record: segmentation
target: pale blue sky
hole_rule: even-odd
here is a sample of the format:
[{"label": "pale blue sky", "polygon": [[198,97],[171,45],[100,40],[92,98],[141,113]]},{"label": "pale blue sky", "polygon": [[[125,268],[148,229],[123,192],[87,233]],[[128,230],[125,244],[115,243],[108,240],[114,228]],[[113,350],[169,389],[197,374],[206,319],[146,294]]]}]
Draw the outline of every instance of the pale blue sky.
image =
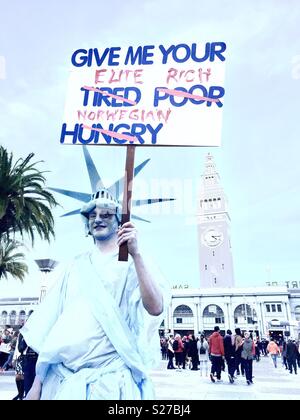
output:
[{"label": "pale blue sky", "polygon": [[[13,152],[16,158],[34,151],[36,160],[44,160],[43,168],[50,171],[47,176],[49,186],[89,192],[89,182],[80,146],[60,146],[59,139],[71,53],[76,49],[136,44],[195,41],[223,41],[227,42],[226,79],[226,92],[223,118],[222,145],[219,149],[199,148],[150,148],[137,150],[136,164],[149,157],[151,161],[139,176],[139,182],[136,186],[136,199],[142,196],[141,189],[154,190],[156,179],[177,184],[177,189],[170,193],[178,198],[176,205],[160,208],[163,214],[153,214],[154,210],[149,208],[138,212],[151,218],[152,224],[138,223],[141,243],[145,249],[153,254],[162,270],[172,283],[188,283],[196,288],[199,284],[198,256],[196,226],[190,223],[190,217],[195,211],[198,184],[203,168],[205,155],[210,151],[214,156],[229,203],[236,286],[262,285],[267,281],[300,280],[299,240],[300,228],[300,196],[299,133],[300,49],[299,33],[300,7],[298,1],[199,1],[189,4],[179,1],[65,1],[38,2],[34,0],[8,2],[0,1],[0,142]],[[13,280],[0,284],[0,294],[29,293],[36,288],[38,274],[33,262],[34,258],[52,257],[62,261],[89,245],[78,216],[65,219],[58,218],[60,214],[77,208],[77,201],[56,195],[64,209],[56,209],[56,241],[49,247],[37,241],[34,251],[29,253],[30,276],[23,287]],[[125,153],[124,148],[90,147],[89,150],[103,179],[112,182],[123,173]]]}]

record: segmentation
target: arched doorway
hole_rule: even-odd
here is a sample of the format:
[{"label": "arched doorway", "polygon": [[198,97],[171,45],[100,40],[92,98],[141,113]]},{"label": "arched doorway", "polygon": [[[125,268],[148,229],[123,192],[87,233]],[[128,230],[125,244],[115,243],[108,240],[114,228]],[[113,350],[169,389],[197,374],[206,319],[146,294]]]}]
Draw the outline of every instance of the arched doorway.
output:
[{"label": "arched doorway", "polygon": [[224,331],[225,325],[225,320],[224,313],[221,307],[217,305],[213,304],[206,306],[203,312],[203,326],[204,332],[206,335],[210,335],[213,331],[215,326],[219,326],[221,331]]},{"label": "arched doorway", "polygon": [[8,314],[7,311],[2,311],[1,318],[1,325],[5,326],[7,323],[7,318]]},{"label": "arched doorway", "polygon": [[24,310],[22,310],[19,312],[19,316],[18,323],[20,325],[24,325],[24,324],[26,320],[26,314]]},{"label": "arched doorway", "polygon": [[14,310],[10,312],[9,319],[9,324],[11,325],[15,325],[16,323],[16,310],[15,312]]},{"label": "arched doorway", "polygon": [[243,327],[244,328],[248,326],[253,326],[257,321],[257,315],[255,309],[253,308],[248,304],[241,304],[236,307],[236,308],[234,312],[234,317],[235,325],[241,328]]},{"label": "arched doorway", "polygon": [[174,310],[173,317],[173,322],[174,334],[179,333],[181,336],[194,333],[194,317],[192,309],[189,306],[185,305],[180,305]]},{"label": "arched doorway", "polygon": [[284,338],[284,335],[290,336],[290,332],[288,331],[284,332],[284,331],[282,328],[281,322],[277,319],[272,319],[269,323],[269,337],[273,339],[277,342],[281,344]]}]

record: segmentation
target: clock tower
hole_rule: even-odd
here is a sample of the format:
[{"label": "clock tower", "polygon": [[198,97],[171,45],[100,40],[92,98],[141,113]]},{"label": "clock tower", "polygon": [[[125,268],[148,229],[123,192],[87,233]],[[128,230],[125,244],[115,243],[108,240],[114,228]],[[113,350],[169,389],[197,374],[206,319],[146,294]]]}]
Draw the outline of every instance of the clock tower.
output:
[{"label": "clock tower", "polygon": [[206,157],[205,167],[202,179],[199,195],[197,220],[199,245],[200,279],[200,285],[203,288],[220,287],[234,287],[233,265],[229,230],[231,221],[228,212],[228,203],[222,187],[220,181],[212,155],[208,154]]}]

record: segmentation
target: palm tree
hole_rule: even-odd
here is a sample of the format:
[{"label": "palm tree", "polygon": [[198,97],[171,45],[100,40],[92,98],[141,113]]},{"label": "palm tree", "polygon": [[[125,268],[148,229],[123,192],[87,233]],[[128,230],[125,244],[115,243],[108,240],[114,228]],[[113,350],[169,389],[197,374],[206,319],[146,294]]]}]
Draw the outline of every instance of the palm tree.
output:
[{"label": "palm tree", "polygon": [[28,269],[26,265],[22,260],[24,259],[24,254],[20,252],[16,252],[17,248],[21,245],[20,243],[3,238],[0,237],[0,281],[3,277],[7,278],[9,273],[13,277],[22,281],[27,273],[28,273]]},{"label": "palm tree", "polygon": [[44,173],[35,167],[39,162],[30,162],[34,155],[32,152],[24,159],[20,158],[13,165],[13,155],[8,153],[6,149],[0,146],[0,236],[5,235],[6,238],[13,238],[17,232],[23,237],[26,232],[29,236],[33,245],[36,232],[42,239],[49,241],[51,236],[54,236],[54,220],[50,209],[58,204],[50,192],[46,191],[44,186],[45,182]]}]

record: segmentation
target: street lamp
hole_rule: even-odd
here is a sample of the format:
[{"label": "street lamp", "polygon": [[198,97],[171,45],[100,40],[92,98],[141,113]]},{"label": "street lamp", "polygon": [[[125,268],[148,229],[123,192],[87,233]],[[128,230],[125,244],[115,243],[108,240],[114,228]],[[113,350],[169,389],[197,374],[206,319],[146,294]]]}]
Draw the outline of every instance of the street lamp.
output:
[{"label": "street lamp", "polygon": [[58,264],[58,262],[54,260],[50,259],[37,259],[35,261],[39,268],[42,274],[41,289],[40,294],[39,303],[43,300],[46,294],[47,290],[48,275]]}]

